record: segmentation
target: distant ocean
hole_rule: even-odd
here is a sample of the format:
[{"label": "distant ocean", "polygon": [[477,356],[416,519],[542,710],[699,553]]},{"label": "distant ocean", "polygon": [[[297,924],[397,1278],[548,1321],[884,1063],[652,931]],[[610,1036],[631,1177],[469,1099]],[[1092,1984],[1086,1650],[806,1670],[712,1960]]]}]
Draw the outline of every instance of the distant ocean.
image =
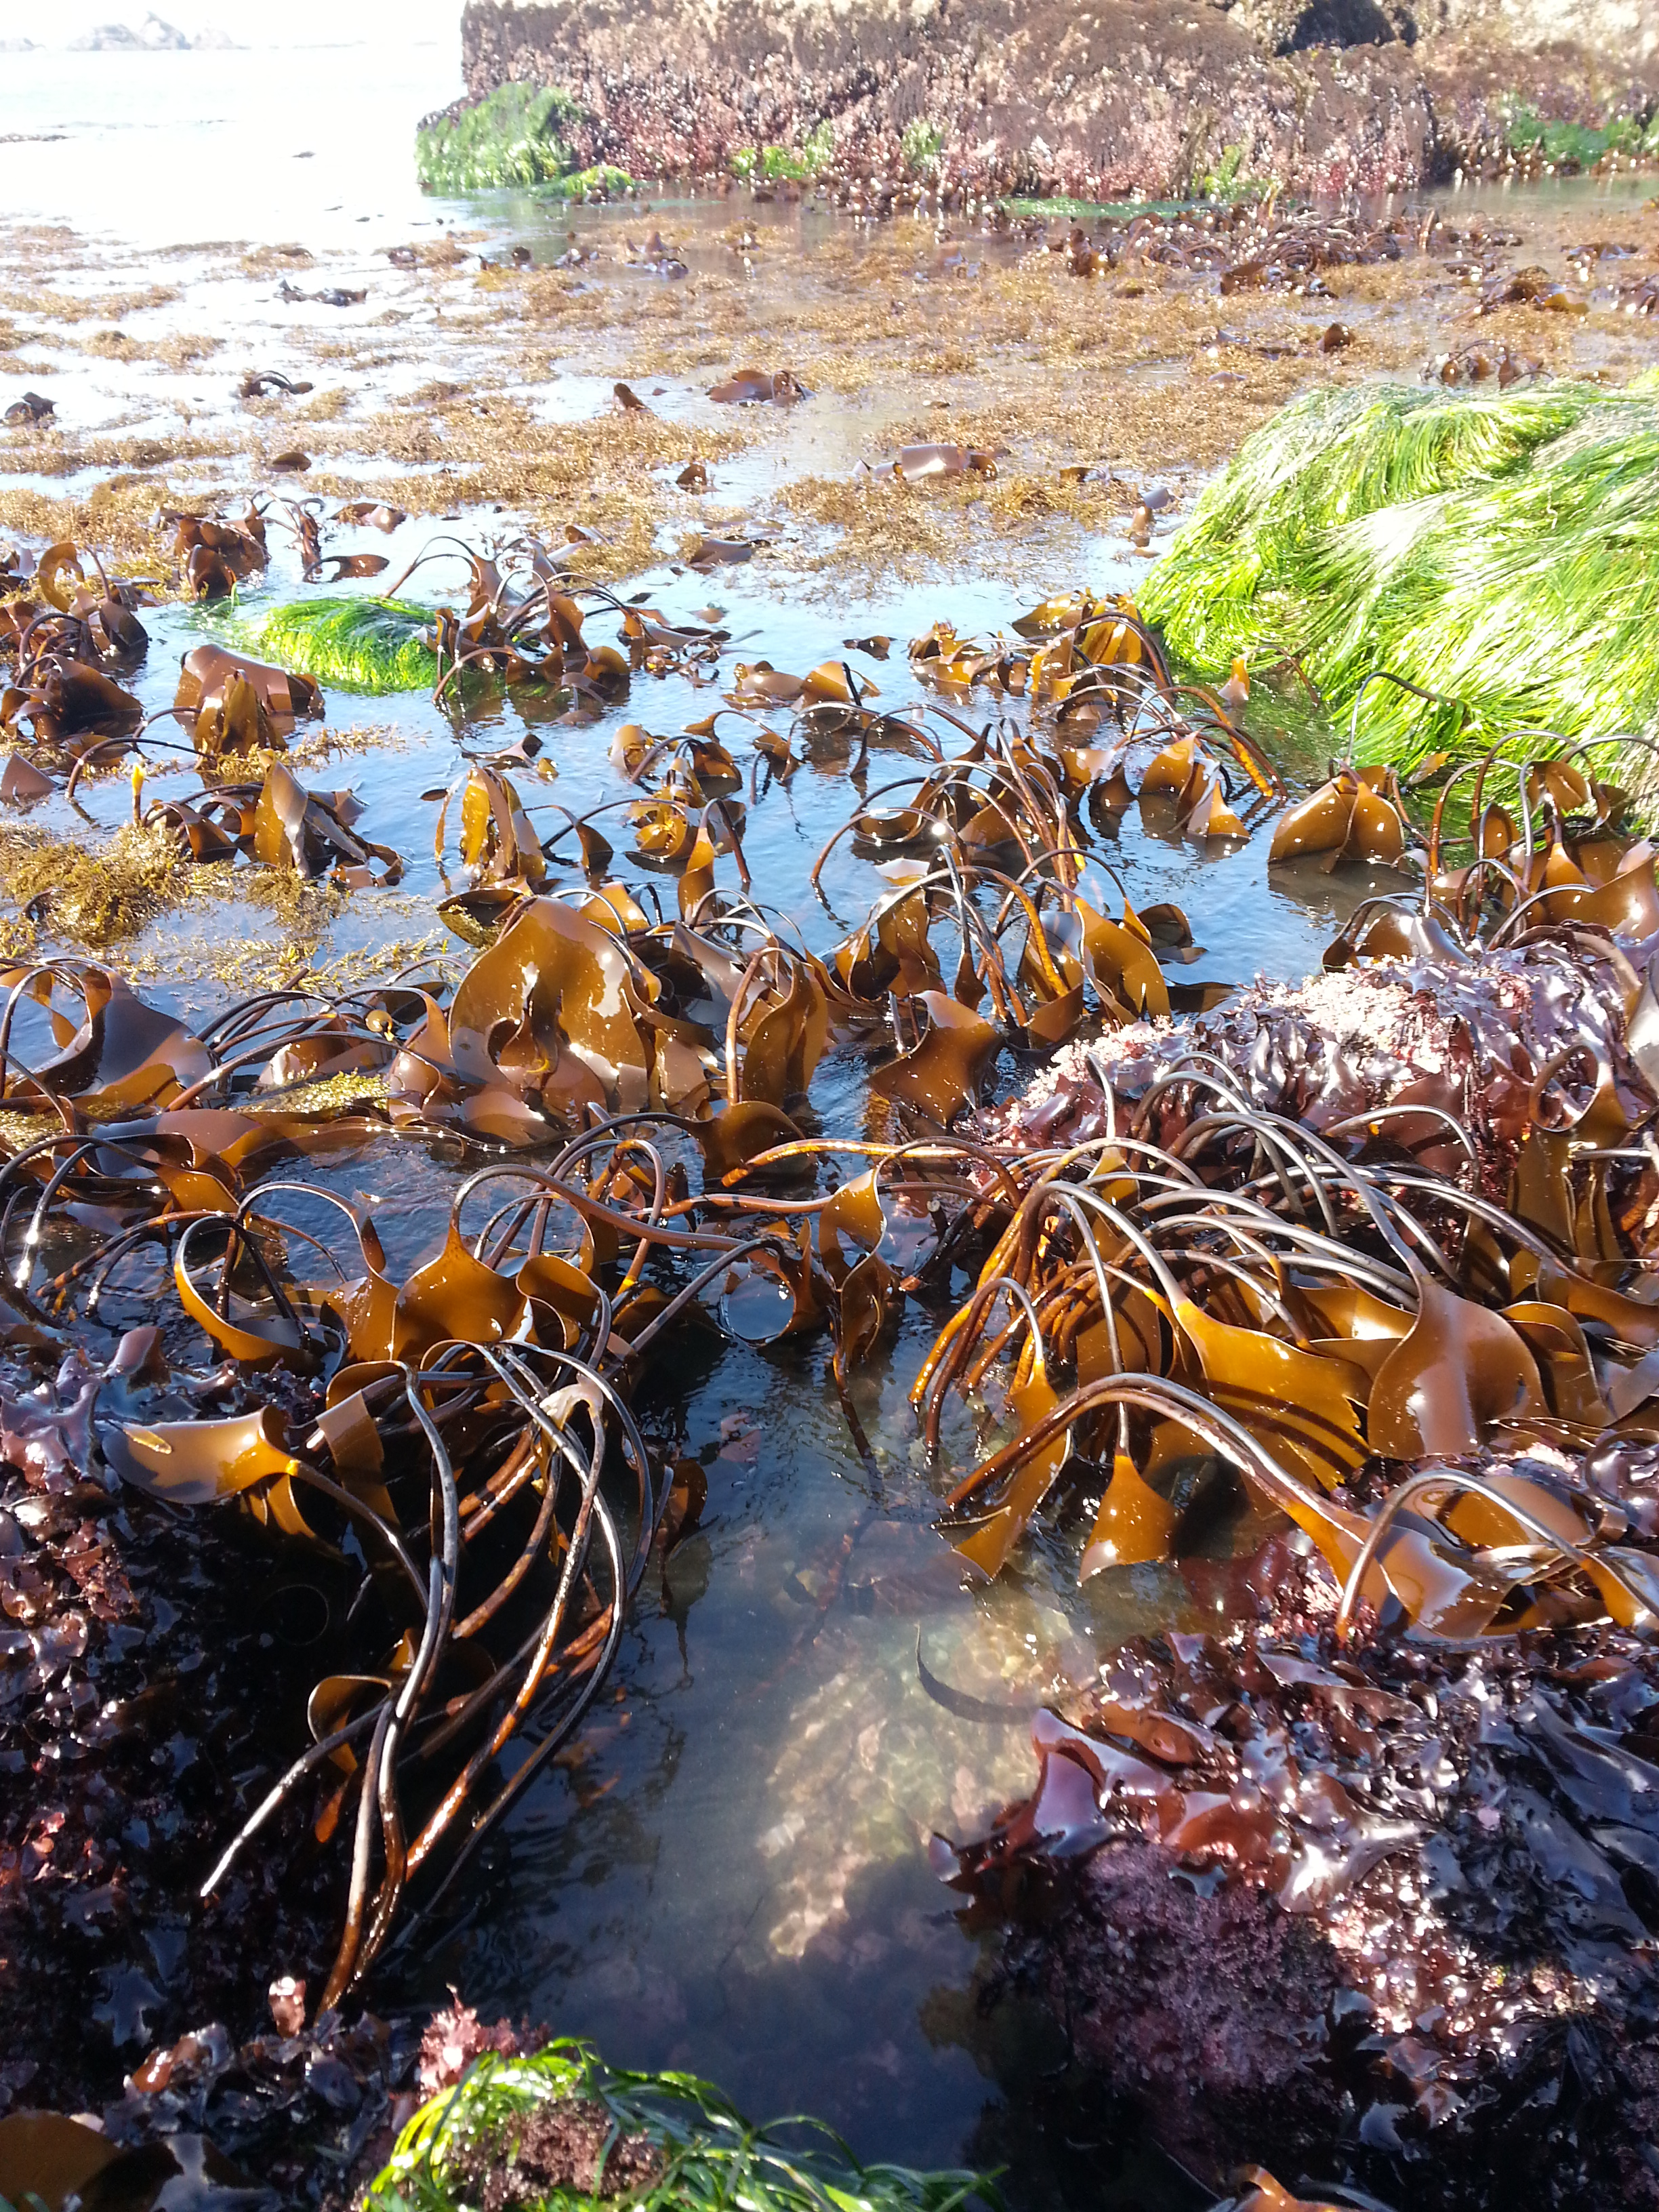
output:
[{"label": "distant ocean", "polygon": [[449,40],[157,53],[34,52],[0,54],[0,218],[66,224],[82,233],[157,248],[210,240],[299,241],[314,248],[361,245],[361,219],[397,224],[431,212],[415,184],[412,137],[419,118],[461,92],[458,6],[456,31]]}]

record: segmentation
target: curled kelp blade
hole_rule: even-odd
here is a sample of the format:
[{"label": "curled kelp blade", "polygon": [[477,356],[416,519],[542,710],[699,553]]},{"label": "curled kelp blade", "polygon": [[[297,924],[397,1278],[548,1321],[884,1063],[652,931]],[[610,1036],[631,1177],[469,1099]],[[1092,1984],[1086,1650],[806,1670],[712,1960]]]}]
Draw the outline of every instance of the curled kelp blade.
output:
[{"label": "curled kelp blade", "polygon": [[1102,1497],[1092,1530],[1083,1553],[1079,1578],[1083,1581],[1109,1567],[1154,1564],[1168,1559],[1177,1519],[1175,1509],[1140,1474],[1128,1453],[1115,1454],[1110,1479]]},{"label": "curled kelp blade", "polygon": [[139,1487],[176,1505],[198,1505],[234,1496],[254,1485],[292,1476],[297,1462],[285,1447],[285,1423],[273,1407],[255,1413],[217,1421],[188,1422],[131,1427],[122,1432],[125,1448],[116,1443],[124,1476]]},{"label": "curled kelp blade", "polygon": [[917,994],[927,1011],[928,1025],[926,1036],[911,1052],[872,1077],[872,1087],[881,1095],[918,1108],[939,1122],[948,1122],[961,1106],[974,1098],[999,1041],[996,1028],[942,992],[928,990]]},{"label": "curled kelp blade", "polygon": [[708,397],[719,403],[742,404],[793,404],[810,396],[798,377],[787,368],[771,371],[749,368],[740,369],[710,389]]},{"label": "curled kelp blade", "polygon": [[197,599],[211,600],[232,596],[240,584],[266,568],[270,557],[264,514],[251,503],[244,514],[234,519],[178,512],[169,518],[174,526],[173,556],[180,565],[187,589]]},{"label": "curled kelp blade", "polygon": [[47,2112],[20,2111],[0,2117],[0,2167],[9,2195],[21,2203],[33,2197],[53,2206],[92,2190],[102,2177],[125,2164],[134,2170],[131,2179],[142,2187],[143,2158],[124,2150],[101,2130],[67,2115]]}]

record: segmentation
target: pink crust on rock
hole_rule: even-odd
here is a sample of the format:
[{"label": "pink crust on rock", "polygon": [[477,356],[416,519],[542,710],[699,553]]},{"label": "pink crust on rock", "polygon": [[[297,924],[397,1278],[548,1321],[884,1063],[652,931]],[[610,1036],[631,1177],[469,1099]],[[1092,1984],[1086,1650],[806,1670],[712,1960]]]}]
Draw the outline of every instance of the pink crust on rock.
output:
[{"label": "pink crust on rock", "polygon": [[1589,1106],[1602,1066],[1631,1101],[1653,1096],[1625,1042],[1622,987],[1612,951],[1566,959],[1538,944],[1457,964],[1423,960],[1317,974],[1297,986],[1258,981],[1222,1009],[1189,1022],[1141,1021],[1059,1051],[1022,1093],[988,1115],[988,1135],[995,1142],[1043,1147],[1085,1141],[1109,1129],[1102,1076],[1112,1084],[1121,1117],[1163,1074],[1218,1062],[1253,1104],[1324,1133],[1384,1108],[1420,1107],[1380,1120],[1376,1131],[1414,1149],[1425,1164],[1449,1170],[1464,1149],[1443,1118],[1450,1115],[1473,1139],[1483,1188],[1503,1191],[1518,1142],[1531,1121],[1570,1129]]}]

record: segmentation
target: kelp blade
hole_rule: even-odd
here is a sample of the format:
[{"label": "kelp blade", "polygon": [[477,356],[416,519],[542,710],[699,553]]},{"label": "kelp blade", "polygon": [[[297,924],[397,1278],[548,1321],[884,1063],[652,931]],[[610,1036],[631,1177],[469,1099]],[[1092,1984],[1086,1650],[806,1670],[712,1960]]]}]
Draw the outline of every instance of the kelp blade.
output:
[{"label": "kelp blade", "polygon": [[[1246,441],[1148,579],[1141,604],[1176,653],[1204,671],[1297,652],[1338,716],[1358,708],[1361,757],[1410,763],[1434,747],[1473,753],[1528,726],[1584,738],[1650,730],[1659,720],[1659,572],[1650,554],[1659,524],[1659,380],[1650,373],[1619,393],[1570,383],[1494,395],[1389,386],[1313,392],[1291,404]],[[1459,703],[1426,702],[1368,676],[1380,669]]]},{"label": "kelp blade", "polygon": [[431,688],[437,678],[436,654],[422,641],[433,621],[431,611],[406,602],[381,600],[362,596],[319,596],[276,608],[265,617],[256,634],[259,651],[281,665],[337,686],[376,693]]}]

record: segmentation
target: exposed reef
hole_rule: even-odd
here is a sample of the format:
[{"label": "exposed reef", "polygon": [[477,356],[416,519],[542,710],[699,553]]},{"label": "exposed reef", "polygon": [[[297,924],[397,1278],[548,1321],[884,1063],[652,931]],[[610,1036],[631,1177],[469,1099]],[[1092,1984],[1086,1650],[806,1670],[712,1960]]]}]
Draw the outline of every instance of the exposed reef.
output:
[{"label": "exposed reef", "polygon": [[1106,0],[1096,13],[1005,0],[921,0],[916,6],[729,0],[692,12],[655,0],[575,0],[563,6],[472,0],[462,20],[468,98],[475,102],[509,82],[540,86],[561,94],[556,134],[572,172],[611,163],[635,176],[780,172],[895,194],[1024,194],[1097,201],[1255,185],[1308,191],[1387,189],[1469,170],[1573,165],[1648,153],[1659,86],[1659,44],[1650,11],[1614,0],[1566,9],[1541,0],[1500,11],[1449,1],[1422,11],[1370,0],[1239,0],[1231,7],[1163,0]]}]

